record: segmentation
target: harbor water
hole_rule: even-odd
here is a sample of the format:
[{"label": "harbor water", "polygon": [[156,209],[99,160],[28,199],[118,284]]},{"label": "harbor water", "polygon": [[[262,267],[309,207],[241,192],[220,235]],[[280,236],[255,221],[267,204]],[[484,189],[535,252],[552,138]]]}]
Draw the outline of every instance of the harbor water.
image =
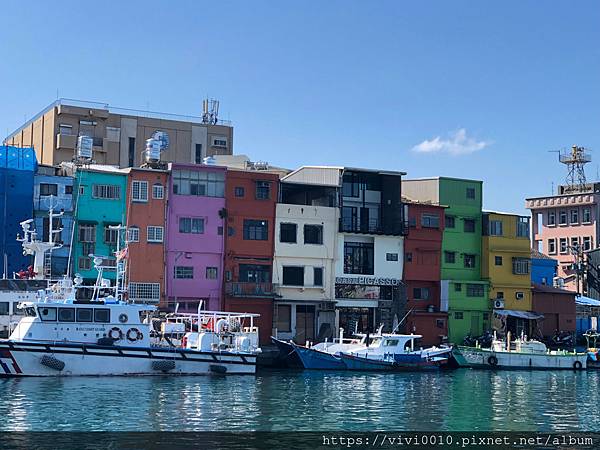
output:
[{"label": "harbor water", "polygon": [[494,371],[460,370],[431,373],[360,373],[262,370],[256,376],[136,377],[93,377],[1,379],[0,384],[3,394],[0,398],[0,431],[334,431],[416,430],[425,431],[544,431],[553,432],[600,429],[600,371]]}]

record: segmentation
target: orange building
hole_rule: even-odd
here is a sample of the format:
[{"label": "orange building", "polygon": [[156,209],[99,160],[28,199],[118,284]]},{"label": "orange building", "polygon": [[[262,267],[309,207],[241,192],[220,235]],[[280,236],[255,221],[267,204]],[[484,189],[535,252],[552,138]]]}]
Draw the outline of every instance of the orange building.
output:
[{"label": "orange building", "polygon": [[168,171],[146,168],[131,168],[128,175],[127,186],[127,233],[129,257],[128,272],[128,294],[130,300],[149,303],[156,303],[166,307],[165,292],[165,253],[164,249],[165,233],[165,219],[168,191],[167,187]]}]

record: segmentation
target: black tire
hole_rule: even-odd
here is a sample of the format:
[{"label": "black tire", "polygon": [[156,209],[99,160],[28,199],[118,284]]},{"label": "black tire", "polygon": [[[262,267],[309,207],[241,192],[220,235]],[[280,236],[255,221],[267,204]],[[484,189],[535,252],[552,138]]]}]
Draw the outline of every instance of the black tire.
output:
[{"label": "black tire", "polygon": [[487,361],[490,366],[497,366],[498,362],[498,360],[496,356],[492,355],[488,357]]},{"label": "black tire", "polygon": [[573,368],[576,370],[581,370],[582,368],[582,363],[579,361],[575,361],[573,364]]}]

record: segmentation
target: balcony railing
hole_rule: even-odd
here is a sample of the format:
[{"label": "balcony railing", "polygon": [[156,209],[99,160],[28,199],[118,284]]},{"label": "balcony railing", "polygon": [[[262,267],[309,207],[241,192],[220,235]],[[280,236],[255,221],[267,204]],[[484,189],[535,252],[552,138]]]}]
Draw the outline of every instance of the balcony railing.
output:
[{"label": "balcony railing", "polygon": [[276,289],[276,285],[272,283],[244,282],[227,282],[225,285],[225,291],[227,295],[235,297],[273,297],[277,296],[275,289]]},{"label": "balcony railing", "polygon": [[402,220],[389,224],[383,224],[381,220],[377,218],[364,219],[362,220],[355,218],[341,217],[339,223],[339,228],[340,232],[347,232],[373,234],[396,235],[407,235],[409,230],[408,222]]}]

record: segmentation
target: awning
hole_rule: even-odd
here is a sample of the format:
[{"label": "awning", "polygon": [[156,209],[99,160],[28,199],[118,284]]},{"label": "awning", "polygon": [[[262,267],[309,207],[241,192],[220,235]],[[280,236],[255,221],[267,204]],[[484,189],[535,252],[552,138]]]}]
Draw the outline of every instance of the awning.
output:
[{"label": "awning", "polygon": [[600,306],[600,301],[598,300],[583,296],[579,296],[577,297],[576,298],[576,304],[578,305],[596,307]]},{"label": "awning", "polygon": [[527,311],[511,310],[503,309],[505,310],[494,310],[494,314],[502,316],[510,316],[525,319],[534,320],[543,318],[545,317],[541,314],[534,312]]}]

